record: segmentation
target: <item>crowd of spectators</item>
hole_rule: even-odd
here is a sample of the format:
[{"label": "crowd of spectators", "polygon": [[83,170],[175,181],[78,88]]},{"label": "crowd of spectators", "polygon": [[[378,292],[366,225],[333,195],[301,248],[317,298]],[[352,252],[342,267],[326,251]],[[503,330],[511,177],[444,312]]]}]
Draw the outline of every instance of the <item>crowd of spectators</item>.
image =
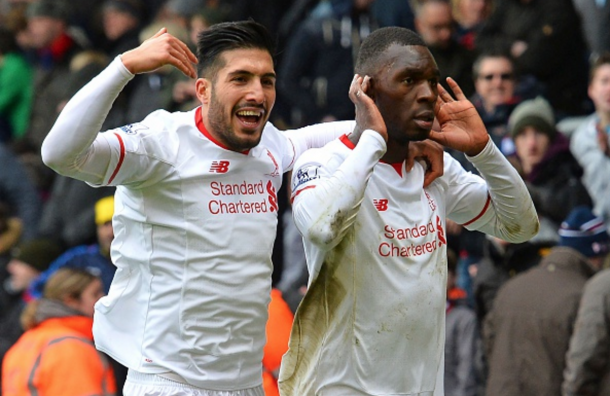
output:
[{"label": "crowd of spectators", "polygon": [[[447,223],[450,249],[447,322],[447,396],[504,395],[603,395],[610,391],[610,279],[607,261],[591,263],[591,257],[606,257],[610,219],[610,32],[610,1],[597,0],[114,0],[0,0],[0,359],[25,331],[18,319],[27,304],[45,297],[45,286],[59,268],[67,267],[93,274],[107,293],[114,269],[109,258],[113,187],[93,188],[82,182],[55,174],[42,164],[39,147],[67,100],[117,56],[137,45],[163,27],[194,49],[197,33],[218,22],[251,18],[264,24],[277,38],[279,50],[276,61],[278,99],[270,121],[283,128],[354,117],[354,108],[347,95],[360,42],[378,27],[397,25],[418,31],[434,56],[442,76],[456,79],[481,116],[493,141],[517,168],[528,186],[540,217],[541,231],[532,241],[517,245],[469,231],[459,224]],[[135,77],[121,94],[104,123],[103,130],[141,120],[153,110],[182,111],[197,106],[193,81],[169,67]],[[292,224],[289,205],[284,198],[274,256],[274,301],[281,300],[282,318],[291,317],[284,307],[295,310],[308,280],[300,239]],[[529,369],[518,354],[547,342],[555,346],[546,358],[542,351]],[[276,371],[289,329],[283,319],[283,329],[267,331],[282,340],[267,371]],[[116,393],[120,394],[124,371],[113,361]],[[477,172],[461,153],[451,153],[468,171]],[[68,300],[58,291],[49,290],[64,307]]]}]

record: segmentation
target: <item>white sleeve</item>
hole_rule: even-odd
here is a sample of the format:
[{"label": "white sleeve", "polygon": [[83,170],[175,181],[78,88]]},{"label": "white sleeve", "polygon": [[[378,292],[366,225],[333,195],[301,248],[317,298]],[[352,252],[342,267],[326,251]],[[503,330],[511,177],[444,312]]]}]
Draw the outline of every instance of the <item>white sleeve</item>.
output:
[{"label": "white sleeve", "polygon": [[486,182],[489,195],[480,213],[464,225],[469,229],[475,229],[512,243],[522,243],[532,238],[537,234],[539,227],[538,217],[532,200],[525,184],[516,170],[509,162],[490,139],[482,152],[473,157],[465,156],[477,169]]},{"label": "white sleeve", "polygon": [[106,138],[98,138],[101,127],[119,93],[134,76],[125,67],[119,57],[113,60],[109,66],[80,90],[66,105],[43,143],[41,152],[44,163],[58,173],[95,184],[102,184],[112,161],[112,150]]},{"label": "white sleeve", "polygon": [[324,146],[331,141],[343,135],[351,133],[356,125],[355,121],[336,121],[316,124],[293,130],[288,130],[284,132],[294,149],[294,155],[291,159],[290,163],[285,164],[285,170],[291,170],[295,162],[306,150],[313,148],[319,148]]},{"label": "white sleeve", "polygon": [[[298,160],[293,176],[293,216],[297,227],[304,237],[322,249],[329,250],[338,244],[354,221],[364,195],[366,186],[375,166],[386,151],[386,143],[378,133],[366,129],[353,150],[335,150],[329,155],[320,155],[319,150],[308,151]],[[328,146],[321,150],[329,150]]]}]

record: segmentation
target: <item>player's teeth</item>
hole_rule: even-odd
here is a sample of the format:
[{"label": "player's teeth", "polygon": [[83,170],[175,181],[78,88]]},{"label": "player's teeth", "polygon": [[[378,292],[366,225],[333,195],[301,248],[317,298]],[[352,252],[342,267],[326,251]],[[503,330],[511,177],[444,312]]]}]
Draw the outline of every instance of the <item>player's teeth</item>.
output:
[{"label": "player's teeth", "polygon": [[242,116],[258,116],[260,115],[259,112],[253,111],[242,111],[238,113],[238,114]]}]

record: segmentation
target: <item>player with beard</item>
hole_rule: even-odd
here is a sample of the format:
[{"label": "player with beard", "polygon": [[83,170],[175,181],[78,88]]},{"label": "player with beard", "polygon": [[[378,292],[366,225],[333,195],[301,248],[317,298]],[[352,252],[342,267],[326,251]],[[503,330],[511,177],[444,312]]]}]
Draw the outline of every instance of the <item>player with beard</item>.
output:
[{"label": "player with beard", "polygon": [[[365,39],[360,50],[349,98],[356,104],[357,122],[362,133],[346,136],[319,149],[310,150],[299,158],[293,172],[293,214],[297,228],[303,234],[310,277],[307,292],[296,313],[288,353],[283,358],[280,376],[280,391],[283,396],[320,395],[344,396],[365,395],[442,395],[447,265],[445,224],[447,219],[515,243],[526,241],[537,233],[538,223],[536,212],[523,181],[490,139],[476,110],[453,80],[447,79],[457,101],[438,83],[439,71],[433,57],[421,37],[408,29],[390,27],[377,30]],[[412,142],[430,138],[450,148],[463,151],[483,177],[468,173],[446,153],[443,176],[424,186],[425,167],[418,162],[410,171],[406,166]],[[431,131],[435,116],[441,131]]]}]

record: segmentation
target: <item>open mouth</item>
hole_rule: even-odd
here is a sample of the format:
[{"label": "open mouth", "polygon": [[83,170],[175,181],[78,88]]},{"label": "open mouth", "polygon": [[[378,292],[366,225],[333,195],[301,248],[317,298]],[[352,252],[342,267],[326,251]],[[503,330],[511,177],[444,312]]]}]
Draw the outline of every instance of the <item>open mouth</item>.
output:
[{"label": "open mouth", "polygon": [[244,109],[236,112],[237,117],[243,125],[247,128],[255,128],[260,125],[260,123],[263,118],[265,111],[262,109]]},{"label": "open mouth", "polygon": [[425,129],[429,129],[432,127],[434,119],[434,113],[431,111],[427,111],[414,116],[414,120],[421,128]]}]

